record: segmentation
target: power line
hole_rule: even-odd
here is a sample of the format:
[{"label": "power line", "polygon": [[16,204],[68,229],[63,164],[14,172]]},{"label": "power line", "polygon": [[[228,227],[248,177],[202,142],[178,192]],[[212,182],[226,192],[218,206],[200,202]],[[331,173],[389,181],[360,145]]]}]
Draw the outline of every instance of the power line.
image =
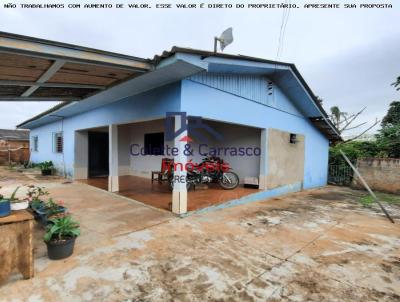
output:
[{"label": "power line", "polygon": [[277,61],[283,53],[284,41],[286,30],[286,29],[290,14],[290,4],[291,4],[290,0],[285,0],[285,5],[283,9],[282,16],[281,24],[280,28],[280,32],[278,41],[278,45],[276,59]]}]

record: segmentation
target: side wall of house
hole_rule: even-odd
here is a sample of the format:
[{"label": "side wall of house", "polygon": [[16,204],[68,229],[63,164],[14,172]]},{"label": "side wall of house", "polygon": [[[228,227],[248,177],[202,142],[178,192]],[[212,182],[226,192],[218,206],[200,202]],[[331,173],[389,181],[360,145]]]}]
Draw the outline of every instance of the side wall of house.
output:
[{"label": "side wall of house", "polygon": [[240,76],[230,76],[224,80],[218,79],[199,80],[198,78],[193,78],[182,81],[182,111],[186,111],[190,115],[201,116],[208,119],[223,121],[265,129],[276,129],[304,136],[304,173],[303,188],[311,188],[326,185],[327,181],[328,154],[329,142],[311,123],[279,88],[274,86],[273,96],[261,98],[257,95],[251,95],[248,90],[260,90],[259,85],[264,85],[264,92],[268,95],[267,79],[263,78],[257,81],[250,81],[247,85],[240,81]]},{"label": "side wall of house", "polygon": [[[121,124],[140,121],[160,118],[164,117],[166,111],[180,111],[180,96],[181,90],[180,81],[134,96],[129,97],[114,103],[77,115],[45,125],[32,129],[30,133],[31,141],[34,136],[38,136],[38,152],[32,150],[31,157],[32,162],[36,163],[49,160],[53,161],[59,173],[63,172],[65,167],[66,176],[72,177],[74,172],[75,136],[75,131],[85,129],[107,126],[111,124]],[[53,152],[53,133],[63,131],[64,141],[64,153],[62,154]],[[130,166],[130,161],[125,159],[124,164]]]}]

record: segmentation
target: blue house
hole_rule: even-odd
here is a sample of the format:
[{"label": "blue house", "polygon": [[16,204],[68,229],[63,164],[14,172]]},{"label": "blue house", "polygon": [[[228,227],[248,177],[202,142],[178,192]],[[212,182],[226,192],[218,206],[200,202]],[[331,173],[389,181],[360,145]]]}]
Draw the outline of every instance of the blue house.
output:
[{"label": "blue house", "polygon": [[[13,79],[16,89],[7,96],[13,100],[27,99],[38,100],[56,99],[63,102],[53,108],[20,124],[19,128],[30,130],[31,162],[53,161],[58,173],[77,180],[106,179],[104,187],[113,192],[121,191],[122,182],[137,188],[151,182],[152,172],[160,170],[162,158],[170,157],[177,163],[197,163],[208,155],[216,155],[224,159],[239,176],[241,184],[250,179],[260,189],[233,196],[228,203],[235,204],[295,191],[327,185],[328,153],[330,142],[341,140],[339,133],[331,123],[320,103],[293,64],[250,57],[175,47],[152,59],[143,59],[61,43],[2,33],[3,39],[0,44],[1,55],[14,56],[14,61],[23,64],[23,60],[42,69],[28,80]],[[184,214],[190,209],[191,198],[184,184],[177,184],[169,195],[173,213]],[[166,131],[166,117],[168,113],[175,116],[173,128],[177,135],[168,138]],[[211,135],[197,130],[197,117],[201,117],[202,125],[219,135]],[[156,152],[149,151],[148,146],[166,147]],[[185,176],[185,170],[176,170],[175,175]],[[179,151],[169,154],[167,150],[173,146]]]}]

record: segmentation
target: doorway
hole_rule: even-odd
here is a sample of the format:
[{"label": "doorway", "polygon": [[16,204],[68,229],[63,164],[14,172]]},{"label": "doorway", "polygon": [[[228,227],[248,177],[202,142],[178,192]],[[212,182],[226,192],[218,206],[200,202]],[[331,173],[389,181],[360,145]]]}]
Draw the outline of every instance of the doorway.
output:
[{"label": "doorway", "polygon": [[109,175],[109,136],[108,132],[92,132],[88,131],[88,174],[89,178],[101,177],[105,177]]}]

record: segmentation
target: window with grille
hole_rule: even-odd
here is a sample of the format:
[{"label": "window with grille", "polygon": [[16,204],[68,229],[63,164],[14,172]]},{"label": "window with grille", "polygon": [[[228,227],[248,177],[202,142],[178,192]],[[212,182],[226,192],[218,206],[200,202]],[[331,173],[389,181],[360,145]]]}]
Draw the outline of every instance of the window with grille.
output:
[{"label": "window with grille", "polygon": [[61,132],[56,132],[58,133],[54,133],[53,140],[53,151],[56,153],[63,153],[63,133]]},{"label": "window with grille", "polygon": [[38,136],[33,136],[32,139],[32,147],[33,151],[37,152],[38,150]]}]

